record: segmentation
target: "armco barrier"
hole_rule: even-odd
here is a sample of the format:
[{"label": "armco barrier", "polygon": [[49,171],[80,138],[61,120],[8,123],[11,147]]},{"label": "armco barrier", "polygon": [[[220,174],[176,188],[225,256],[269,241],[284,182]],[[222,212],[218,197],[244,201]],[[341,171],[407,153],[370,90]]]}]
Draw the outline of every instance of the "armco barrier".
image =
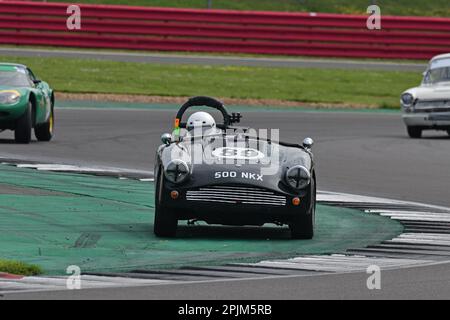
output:
[{"label": "armco barrier", "polygon": [[93,48],[117,48],[124,49],[251,53],[340,57],[419,59],[427,59],[441,53],[450,52],[450,18],[402,17],[382,16],[382,30],[367,30],[366,25],[367,16],[324,14],[238,11],[224,10],[207,10],[94,5],[80,4],[81,12],[81,30],[68,30],[66,26],[67,8],[70,4],[17,1],[0,1],[0,44],[61,46]]}]

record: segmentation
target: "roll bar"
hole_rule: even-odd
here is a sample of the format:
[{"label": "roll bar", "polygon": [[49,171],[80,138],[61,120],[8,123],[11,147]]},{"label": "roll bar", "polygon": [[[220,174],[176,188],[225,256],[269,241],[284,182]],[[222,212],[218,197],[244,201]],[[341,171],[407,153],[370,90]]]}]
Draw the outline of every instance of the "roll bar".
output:
[{"label": "roll bar", "polygon": [[229,114],[227,110],[222,102],[213,98],[204,96],[198,96],[190,98],[186,103],[184,103],[181,107],[177,113],[175,120],[175,129],[180,128],[186,128],[186,122],[182,122],[182,118],[185,112],[190,108],[196,106],[205,106],[213,108],[221,112],[223,119],[223,123],[216,126],[222,129],[226,129],[234,123],[239,123],[242,117],[240,113],[235,113]]}]

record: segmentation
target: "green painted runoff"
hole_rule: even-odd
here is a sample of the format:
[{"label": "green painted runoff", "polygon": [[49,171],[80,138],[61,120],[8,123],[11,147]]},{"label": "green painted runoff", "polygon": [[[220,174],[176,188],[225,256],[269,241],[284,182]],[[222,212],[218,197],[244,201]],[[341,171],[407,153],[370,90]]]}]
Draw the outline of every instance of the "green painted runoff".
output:
[{"label": "green painted runoff", "polygon": [[180,223],[178,236],[174,239],[158,239],[152,233],[154,209],[154,186],[151,182],[76,174],[46,172],[0,164],[0,259],[16,260],[41,266],[45,274],[63,275],[68,265],[78,265],[83,272],[119,272],[139,269],[172,268],[190,265],[216,265],[234,262],[256,262],[264,259],[287,258],[305,254],[321,254],[342,252],[348,248],[362,247],[392,238],[402,232],[402,225],[388,218],[353,210],[319,205],[317,212],[317,225],[315,238],[311,240],[289,240],[289,229],[280,227],[246,228],[201,225],[187,226],[186,222]]}]

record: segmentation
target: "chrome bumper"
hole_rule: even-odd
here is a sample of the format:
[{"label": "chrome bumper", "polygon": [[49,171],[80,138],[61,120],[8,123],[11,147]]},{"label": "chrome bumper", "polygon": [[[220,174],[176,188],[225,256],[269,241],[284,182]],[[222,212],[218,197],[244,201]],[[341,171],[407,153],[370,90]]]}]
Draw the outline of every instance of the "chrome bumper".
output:
[{"label": "chrome bumper", "polygon": [[408,126],[417,126],[429,128],[450,127],[450,112],[430,112],[432,113],[426,112],[416,112],[412,113],[404,113],[402,116],[404,123]]}]

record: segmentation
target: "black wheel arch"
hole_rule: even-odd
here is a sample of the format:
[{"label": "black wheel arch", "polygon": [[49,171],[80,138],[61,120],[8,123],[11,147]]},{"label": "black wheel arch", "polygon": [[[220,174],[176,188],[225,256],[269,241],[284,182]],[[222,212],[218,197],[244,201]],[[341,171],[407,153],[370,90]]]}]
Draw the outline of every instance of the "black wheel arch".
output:
[{"label": "black wheel arch", "polygon": [[[317,190],[317,182],[315,170],[312,171],[311,179],[311,183],[313,183],[314,188],[309,188],[311,189],[310,192],[309,202],[310,202],[308,207],[310,211],[312,209],[312,205],[313,206],[316,204],[317,198],[316,194]],[[313,197],[312,196],[313,193],[315,195],[313,203],[311,200]]]},{"label": "black wheel arch", "polygon": [[51,106],[53,110],[55,103],[55,96],[53,91],[51,91]]},{"label": "black wheel arch", "polygon": [[30,92],[28,101],[31,102],[32,106],[32,126],[35,127],[36,123],[36,116],[37,104],[37,100],[35,94],[32,92]]}]

